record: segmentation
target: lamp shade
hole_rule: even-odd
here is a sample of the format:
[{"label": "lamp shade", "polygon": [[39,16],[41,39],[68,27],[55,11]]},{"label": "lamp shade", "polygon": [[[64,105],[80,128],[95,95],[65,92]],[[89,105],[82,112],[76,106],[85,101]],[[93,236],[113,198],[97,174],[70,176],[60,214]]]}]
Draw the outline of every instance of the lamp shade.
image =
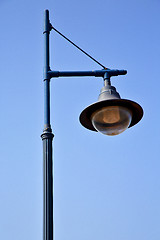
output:
[{"label": "lamp shade", "polygon": [[133,126],[138,123],[141,119],[143,115],[143,110],[141,106],[135,102],[129,100],[117,98],[118,99],[112,99],[99,101],[91,105],[84,109],[80,115],[80,121],[83,126],[88,129],[94,131],[98,131],[104,134],[109,135],[115,135],[119,134],[128,128]]}]

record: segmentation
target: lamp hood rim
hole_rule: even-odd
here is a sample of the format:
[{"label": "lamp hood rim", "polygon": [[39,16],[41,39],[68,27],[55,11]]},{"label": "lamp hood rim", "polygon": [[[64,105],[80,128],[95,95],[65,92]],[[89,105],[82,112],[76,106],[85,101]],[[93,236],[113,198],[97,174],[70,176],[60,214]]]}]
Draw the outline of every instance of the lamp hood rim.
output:
[{"label": "lamp hood rim", "polygon": [[128,128],[132,127],[133,126],[139,122],[142,119],[143,115],[143,110],[141,106],[137,103],[133,101],[125,99],[109,99],[111,100],[107,100],[99,101],[90,105],[83,110],[80,115],[79,119],[81,124],[86,128],[93,131],[97,131],[94,127],[92,123],[91,117],[94,112],[103,107],[112,106],[121,106],[126,108],[130,110],[132,114],[132,119],[130,124]]}]

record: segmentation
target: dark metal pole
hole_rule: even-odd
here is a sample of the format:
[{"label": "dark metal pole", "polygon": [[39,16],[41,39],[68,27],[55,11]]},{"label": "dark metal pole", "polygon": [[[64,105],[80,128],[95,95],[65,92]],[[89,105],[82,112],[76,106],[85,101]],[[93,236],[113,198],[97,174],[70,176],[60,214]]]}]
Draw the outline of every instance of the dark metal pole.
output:
[{"label": "dark metal pole", "polygon": [[44,128],[43,133],[41,136],[43,143],[43,240],[53,240],[53,174],[52,153],[52,144],[53,136],[51,127],[50,122],[50,78],[48,74],[49,69],[50,71],[49,60],[49,36],[51,29],[51,27],[49,19],[49,11],[45,9],[44,22],[44,75]]}]

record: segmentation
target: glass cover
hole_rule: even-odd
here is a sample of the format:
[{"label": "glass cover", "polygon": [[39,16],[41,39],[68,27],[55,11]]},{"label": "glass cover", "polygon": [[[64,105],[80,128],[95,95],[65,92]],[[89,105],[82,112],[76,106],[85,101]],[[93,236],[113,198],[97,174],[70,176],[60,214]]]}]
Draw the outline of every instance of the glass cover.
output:
[{"label": "glass cover", "polygon": [[96,130],[106,135],[110,135],[110,136],[119,134],[126,130],[129,126],[131,122],[132,118],[132,116],[131,112],[127,108],[120,106],[108,106],[100,109],[93,113],[91,118],[92,122],[93,125]]}]

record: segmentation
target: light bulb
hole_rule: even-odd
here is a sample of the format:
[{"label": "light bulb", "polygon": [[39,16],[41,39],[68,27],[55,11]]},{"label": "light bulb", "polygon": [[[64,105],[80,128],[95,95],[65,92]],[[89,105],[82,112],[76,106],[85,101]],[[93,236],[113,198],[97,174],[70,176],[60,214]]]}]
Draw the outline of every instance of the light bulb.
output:
[{"label": "light bulb", "polygon": [[127,108],[120,106],[106,106],[108,107],[103,107],[92,114],[91,119],[92,119],[92,123],[95,129],[103,134],[112,136],[113,135],[117,135],[121,133],[126,130],[129,126],[131,122],[132,118],[132,116],[131,112]]}]

